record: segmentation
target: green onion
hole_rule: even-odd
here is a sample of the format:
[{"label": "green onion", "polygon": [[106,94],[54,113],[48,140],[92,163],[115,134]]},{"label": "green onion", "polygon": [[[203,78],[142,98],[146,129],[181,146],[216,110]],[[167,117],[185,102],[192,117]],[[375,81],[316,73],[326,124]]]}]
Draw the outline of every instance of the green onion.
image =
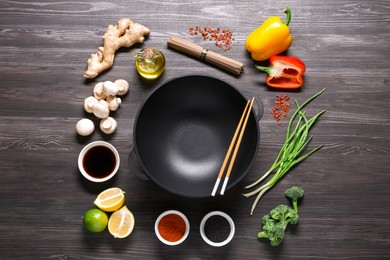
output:
[{"label": "green onion", "polygon": [[[286,132],[285,142],[275,160],[269,169],[263,176],[253,183],[245,187],[245,189],[253,188],[260,183],[271,174],[274,173],[272,177],[264,184],[258,188],[250,192],[242,194],[246,197],[250,197],[254,195],[257,195],[255,200],[252,206],[250,214],[252,215],[259,201],[266,192],[270,189],[294,166],[301,162],[324,146],[323,145],[319,146],[307,153],[302,155],[304,150],[310,142],[313,136],[309,136],[309,131],[316,121],[325,111],[325,109],[309,119],[306,117],[305,112],[301,110],[308,104],[324,92],[325,88],[308,99],[301,105],[299,105],[296,99],[295,102],[297,109],[291,118],[287,127]],[[297,122],[293,130],[292,129],[295,120]],[[299,120],[296,120],[297,116]]]}]

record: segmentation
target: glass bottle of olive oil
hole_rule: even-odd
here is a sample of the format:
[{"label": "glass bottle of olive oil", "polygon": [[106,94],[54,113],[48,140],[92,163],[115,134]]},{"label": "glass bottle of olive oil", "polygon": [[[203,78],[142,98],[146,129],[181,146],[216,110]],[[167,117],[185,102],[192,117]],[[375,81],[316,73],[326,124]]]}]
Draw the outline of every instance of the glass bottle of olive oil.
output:
[{"label": "glass bottle of olive oil", "polygon": [[147,79],[155,79],[159,77],[162,73],[164,71],[166,62],[165,63],[165,58],[162,52],[154,48],[144,48],[138,52],[134,53],[136,68],[139,74],[143,77]]}]

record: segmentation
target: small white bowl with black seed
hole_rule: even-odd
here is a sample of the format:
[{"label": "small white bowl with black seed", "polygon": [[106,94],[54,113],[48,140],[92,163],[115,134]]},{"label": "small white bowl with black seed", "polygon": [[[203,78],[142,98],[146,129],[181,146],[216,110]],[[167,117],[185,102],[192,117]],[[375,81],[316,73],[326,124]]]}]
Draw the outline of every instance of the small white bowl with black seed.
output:
[{"label": "small white bowl with black seed", "polygon": [[235,230],[235,225],[231,217],[225,213],[221,211],[212,211],[203,217],[200,226],[200,232],[201,236],[206,243],[210,245],[215,247],[219,247],[223,246],[227,244],[231,241],[234,236]]}]

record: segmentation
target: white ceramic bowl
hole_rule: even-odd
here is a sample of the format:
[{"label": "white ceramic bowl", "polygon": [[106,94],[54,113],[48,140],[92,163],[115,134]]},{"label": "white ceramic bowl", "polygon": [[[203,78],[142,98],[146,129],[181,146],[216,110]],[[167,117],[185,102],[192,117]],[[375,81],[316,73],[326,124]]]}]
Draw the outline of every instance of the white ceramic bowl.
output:
[{"label": "white ceramic bowl", "polygon": [[[201,222],[200,227],[200,232],[201,236],[206,243],[212,246],[216,247],[220,247],[225,245],[229,243],[232,239],[235,233],[235,225],[231,217],[225,213],[221,211],[213,211],[204,216],[204,217]],[[213,216],[217,216],[215,215],[225,218],[228,222],[230,226],[230,232],[228,236],[224,241],[220,242],[216,242],[212,241],[206,236],[205,231],[205,225],[208,219]]]},{"label": "white ceramic bowl", "polygon": [[[187,237],[189,233],[190,229],[189,221],[188,220],[186,216],[182,213],[176,210],[168,210],[159,215],[160,216],[156,219],[155,226],[155,231],[156,235],[161,242],[167,245],[173,246],[181,244]],[[179,216],[184,220],[186,227],[185,233],[181,239],[173,242],[169,241],[168,241],[161,236],[158,229],[158,226],[162,218],[170,214],[175,214]]]},{"label": "white ceramic bowl", "polygon": [[[117,172],[119,168],[120,163],[120,159],[119,154],[115,147],[109,143],[104,141],[95,141],[88,144],[83,148],[79,154],[78,161],[78,166],[81,173],[84,177],[90,181],[95,182],[103,182],[107,181],[113,177],[114,177]],[[83,166],[83,159],[85,155],[91,148],[95,147],[98,146],[103,146],[109,148],[113,153],[115,157],[116,162],[113,171],[106,176],[102,178],[97,178],[92,176],[86,172]]]}]

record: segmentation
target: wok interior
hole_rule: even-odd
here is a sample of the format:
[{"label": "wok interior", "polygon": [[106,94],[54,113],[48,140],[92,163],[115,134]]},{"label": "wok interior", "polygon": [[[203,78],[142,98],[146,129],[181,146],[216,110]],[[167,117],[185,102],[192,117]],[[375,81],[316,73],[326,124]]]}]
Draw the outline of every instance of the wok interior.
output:
[{"label": "wok interior", "polygon": [[[210,77],[190,76],[173,80],[158,89],[150,96],[141,109],[137,119],[135,133],[135,143],[138,155],[150,178],[158,184],[171,192],[190,197],[201,197],[208,196],[211,192],[229,145],[246,103],[246,99],[235,89],[222,81]],[[258,139],[257,123],[252,112],[247,126],[233,170],[230,177],[228,188],[232,186],[242,179],[249,167],[257,151]]]}]

